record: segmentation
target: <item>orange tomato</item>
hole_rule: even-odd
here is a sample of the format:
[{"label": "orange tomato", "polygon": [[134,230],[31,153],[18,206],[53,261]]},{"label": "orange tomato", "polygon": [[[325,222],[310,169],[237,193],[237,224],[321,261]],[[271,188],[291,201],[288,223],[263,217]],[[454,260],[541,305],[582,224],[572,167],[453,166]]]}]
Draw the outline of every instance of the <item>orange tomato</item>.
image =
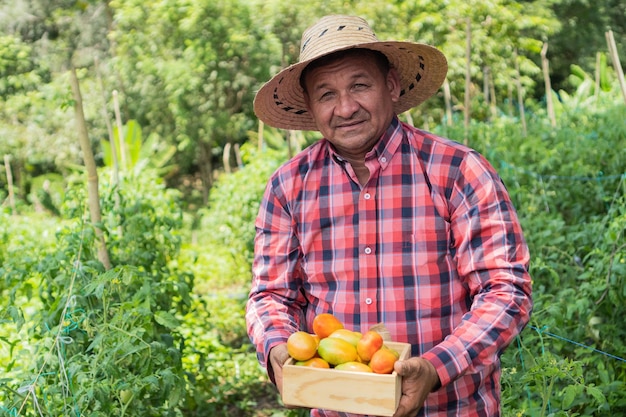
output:
[{"label": "orange tomato", "polygon": [[368,330],[362,337],[358,342],[356,346],[359,357],[362,361],[366,362],[370,361],[375,352],[379,350],[383,345],[383,339],[381,335],[377,332],[372,330]]},{"label": "orange tomato", "polygon": [[344,328],[333,331],[328,337],[333,338],[339,338],[344,340],[350,343],[355,346],[356,346],[359,340],[361,339],[362,335],[360,332],[352,331]]},{"label": "orange tomato", "polygon": [[383,374],[389,374],[393,372],[395,363],[398,359],[398,353],[390,349],[383,347],[374,353],[369,363],[370,367],[374,373]]},{"label": "orange tomato", "polygon": [[346,362],[335,367],[336,370],[352,371],[359,372],[364,372],[371,373],[373,372],[371,368],[366,364],[359,362],[354,361],[350,362]]},{"label": "orange tomato", "polygon": [[290,356],[297,361],[305,361],[314,357],[317,351],[317,340],[310,334],[303,331],[299,331],[290,335],[287,341],[287,349]]},{"label": "orange tomato", "polygon": [[344,325],[333,315],[329,313],[322,313],[315,317],[312,324],[314,333],[319,336],[320,339],[323,339],[331,335],[336,330],[344,328]]},{"label": "orange tomato", "polygon": [[295,362],[295,365],[300,366],[312,367],[317,368],[330,368],[330,366],[328,362],[327,362],[323,359],[319,357],[314,357],[306,361],[299,361]]},{"label": "orange tomato", "polygon": [[342,339],[336,338],[325,338],[320,341],[318,348],[318,355],[332,365],[338,365],[342,363],[356,361],[358,356],[355,347],[350,343]]}]

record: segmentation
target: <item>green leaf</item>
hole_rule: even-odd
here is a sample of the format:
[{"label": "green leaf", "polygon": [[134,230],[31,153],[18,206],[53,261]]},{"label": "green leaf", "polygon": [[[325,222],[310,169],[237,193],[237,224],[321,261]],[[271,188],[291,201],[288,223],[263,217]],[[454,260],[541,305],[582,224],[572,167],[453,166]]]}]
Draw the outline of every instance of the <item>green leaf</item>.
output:
[{"label": "green leaf", "polygon": [[567,386],[564,390],[564,394],[562,403],[562,407],[565,411],[566,410],[570,408],[577,395],[578,395],[580,390],[578,386],[574,385],[569,385],[571,386]]},{"label": "green leaf", "polygon": [[156,322],[170,329],[174,329],[180,326],[179,320],[171,314],[167,312],[163,311],[159,311],[155,313],[155,318]]},{"label": "green leaf", "polygon": [[8,308],[8,312],[10,316],[16,325],[18,331],[19,331],[25,322],[23,315],[21,311],[21,310],[14,306],[9,306]]},{"label": "green leaf", "polygon": [[586,387],[586,392],[590,395],[595,399],[597,403],[602,404],[606,402],[606,398],[600,389],[594,386],[590,386],[592,385]]}]

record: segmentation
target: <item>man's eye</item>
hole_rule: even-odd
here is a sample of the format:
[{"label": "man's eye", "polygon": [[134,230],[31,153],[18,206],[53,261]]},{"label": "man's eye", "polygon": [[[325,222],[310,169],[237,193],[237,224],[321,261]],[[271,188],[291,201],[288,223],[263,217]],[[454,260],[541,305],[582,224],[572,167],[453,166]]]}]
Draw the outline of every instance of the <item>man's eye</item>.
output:
[{"label": "man's eye", "polygon": [[329,92],[324,92],[324,93],[320,95],[320,100],[324,100],[329,99],[333,96],[332,92],[328,91]]}]

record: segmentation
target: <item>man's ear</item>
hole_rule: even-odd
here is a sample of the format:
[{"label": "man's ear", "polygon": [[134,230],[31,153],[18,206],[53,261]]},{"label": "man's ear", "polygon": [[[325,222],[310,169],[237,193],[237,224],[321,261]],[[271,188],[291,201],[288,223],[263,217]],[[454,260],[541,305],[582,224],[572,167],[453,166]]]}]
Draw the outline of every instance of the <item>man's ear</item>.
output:
[{"label": "man's ear", "polygon": [[393,102],[397,102],[399,100],[401,88],[400,82],[400,78],[398,72],[395,68],[391,68],[388,72],[386,82],[387,80],[387,85],[389,89],[391,96]]}]

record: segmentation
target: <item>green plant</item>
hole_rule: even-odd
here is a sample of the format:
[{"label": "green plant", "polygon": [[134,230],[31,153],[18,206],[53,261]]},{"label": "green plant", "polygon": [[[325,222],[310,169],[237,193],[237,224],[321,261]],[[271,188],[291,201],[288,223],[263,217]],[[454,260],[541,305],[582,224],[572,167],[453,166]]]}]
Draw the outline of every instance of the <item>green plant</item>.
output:
[{"label": "green plant", "polygon": [[[174,192],[167,192],[144,172],[144,176],[125,183],[121,189],[121,205],[116,204],[113,193],[105,193],[102,204],[108,214],[103,221],[115,267],[107,272],[94,255],[94,230],[84,220],[83,187],[72,187],[66,195],[73,201],[63,205],[63,215],[74,214],[75,219],[57,232],[55,244],[33,251],[34,257],[24,266],[15,260],[9,263],[4,275],[12,284],[7,313],[2,316],[4,324],[13,323],[19,337],[29,341],[24,343],[16,336],[1,339],[11,346],[9,366],[5,370],[6,378],[0,381],[0,403],[27,416],[43,413],[47,415],[114,415],[171,416],[180,415],[177,407],[184,397],[185,379],[182,369],[178,316],[184,315],[191,302],[192,275],[182,268],[172,269],[181,244],[175,231],[182,223]],[[20,309],[18,302],[35,294],[37,302],[29,302]]]},{"label": "green plant", "polygon": [[184,408],[184,414],[190,416],[253,416],[268,408],[276,408],[278,404],[277,391],[271,384],[258,364],[255,352],[248,341],[244,317],[245,297],[227,295],[206,294],[196,297],[191,310],[184,318],[181,332],[185,339],[185,348],[183,352],[183,366],[188,377],[188,392]]},{"label": "green plant", "polygon": [[[254,223],[266,183],[272,173],[286,158],[285,149],[277,151],[269,149],[264,152],[258,152],[251,143],[241,148],[245,166],[233,174],[223,174],[216,183],[209,200],[209,207],[200,211],[201,218],[199,242],[210,247],[205,253],[210,254],[214,252],[222,255],[222,262],[226,262],[231,273],[223,279],[239,283],[247,282],[253,258]],[[199,254],[198,256],[211,256]]]}]

